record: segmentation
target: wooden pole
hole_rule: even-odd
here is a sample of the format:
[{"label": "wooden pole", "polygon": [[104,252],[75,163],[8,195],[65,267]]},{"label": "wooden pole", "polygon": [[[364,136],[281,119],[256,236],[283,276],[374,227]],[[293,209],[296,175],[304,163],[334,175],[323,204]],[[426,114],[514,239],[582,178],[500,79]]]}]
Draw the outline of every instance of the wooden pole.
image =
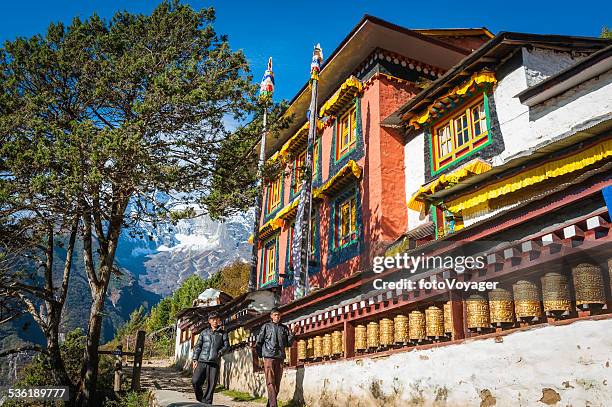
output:
[{"label": "wooden pole", "polygon": [[114,383],[113,390],[117,393],[121,391],[122,366],[122,345],[118,345],[115,352],[114,378]]},{"label": "wooden pole", "polygon": [[145,338],[145,331],[139,330],[137,333],[136,344],[132,377],[131,389],[134,391],[140,390],[140,382],[142,362],[144,350]]}]

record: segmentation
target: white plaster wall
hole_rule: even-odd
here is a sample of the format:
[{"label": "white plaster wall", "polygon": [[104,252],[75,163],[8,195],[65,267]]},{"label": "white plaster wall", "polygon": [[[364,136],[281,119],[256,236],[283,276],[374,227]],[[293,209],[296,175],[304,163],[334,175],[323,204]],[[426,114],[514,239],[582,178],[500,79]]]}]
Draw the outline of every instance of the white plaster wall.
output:
[{"label": "white plaster wall", "polygon": [[[521,66],[507,75],[498,82],[494,91],[494,97],[501,133],[504,139],[505,149],[499,156],[493,158],[492,165],[501,165],[516,156],[523,154],[530,149],[536,148],[558,139],[573,135],[573,131],[582,127],[588,123],[592,124],[611,114],[612,110],[612,71],[609,71],[531,109],[527,106],[520,103],[516,95],[527,88],[528,81],[533,81],[533,70],[526,66]],[[551,65],[548,70],[557,72],[567,66],[569,56],[564,58],[562,53],[554,53],[555,57],[559,58],[556,64],[548,61]]]},{"label": "white plaster wall", "polygon": [[[531,108],[521,104],[515,95],[527,88],[527,83],[533,72],[529,72],[527,66],[521,66],[499,81],[494,91],[494,99],[505,150],[491,160],[493,166],[503,165],[515,158],[528,155],[533,151],[553,142],[574,135],[577,131],[588,128],[600,122],[612,119],[612,70],[579,85],[554,98]],[[499,213],[509,209],[519,203],[513,203],[508,206],[470,217],[464,215],[464,223],[466,227]],[[562,58],[558,52],[553,54],[561,60],[554,66],[557,70],[564,67],[570,60]]]},{"label": "white plaster wall", "polygon": [[532,108],[532,114],[534,118],[531,122],[531,132],[536,139],[561,138],[565,135],[571,135],[575,129],[580,128],[582,123],[596,122],[602,119],[612,119],[612,69],[601,75],[577,86],[557,97],[551,99],[536,107]]},{"label": "white plaster wall", "polygon": [[[612,320],[576,322],[565,326],[547,326],[502,337],[503,341],[498,343],[493,339],[479,340],[426,350],[404,352],[385,357],[373,357],[311,366],[285,371],[280,393],[280,400],[303,399],[308,406],[432,406],[440,407],[469,406],[544,406],[540,401],[545,391],[549,396],[557,394],[560,398],[557,406],[580,406],[603,407],[612,405]],[[257,394],[263,394],[261,374],[251,374],[251,379],[234,375],[225,384],[233,388],[235,382],[240,390],[257,389]]]},{"label": "white plaster wall", "polygon": [[[424,133],[420,132],[409,141],[404,147],[405,151],[404,157],[406,203],[414,193],[425,183],[424,172],[425,172],[423,154],[425,146],[424,141]],[[408,224],[408,230],[411,230],[422,224],[426,223],[427,219],[426,217],[421,218],[420,212],[407,208]]]},{"label": "white plaster wall", "polygon": [[190,339],[182,343],[180,342],[181,334],[181,330],[179,327],[179,323],[177,322],[176,330],[175,345],[175,349],[174,362],[177,367],[184,369],[189,367],[189,361],[191,360],[192,354],[191,344]]},{"label": "white plaster wall", "polygon": [[540,48],[529,49],[522,47],[521,51],[526,73],[528,86],[533,86],[545,79],[578,62],[585,57],[582,55],[572,55],[571,53]]},{"label": "white plaster wall", "polygon": [[252,349],[247,346],[238,349],[222,357],[220,372],[220,384],[227,388],[244,392],[257,396],[265,396],[266,388],[265,379],[262,372],[254,372],[253,365]]}]

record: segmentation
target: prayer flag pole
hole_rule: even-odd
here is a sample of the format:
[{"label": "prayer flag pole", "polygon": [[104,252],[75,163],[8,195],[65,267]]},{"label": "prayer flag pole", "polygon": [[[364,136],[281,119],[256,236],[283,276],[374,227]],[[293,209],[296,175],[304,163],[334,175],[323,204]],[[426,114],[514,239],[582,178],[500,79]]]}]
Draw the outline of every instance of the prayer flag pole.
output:
[{"label": "prayer flag pole", "polygon": [[312,190],[312,177],[313,153],[316,136],[318,115],[317,102],[319,74],[323,58],[322,50],[319,44],[314,47],[310,73],[311,99],[309,110],[309,123],[308,142],[303,174],[303,182],[300,194],[298,208],[296,216],[294,236],[292,244],[292,258],[295,259],[294,265],[295,279],[295,299],[300,298],[307,294],[308,272],[308,267],[310,252],[310,241],[311,235],[310,230],[311,224]]},{"label": "prayer flag pole", "polygon": [[263,185],[263,170],[265,162],[266,139],[267,133],[267,121],[268,105],[272,100],[274,89],[274,75],[272,69],[272,58],[270,57],[268,61],[268,66],[263,76],[260,87],[259,97],[264,103],[262,132],[261,136],[259,157],[257,171],[257,187],[255,202],[255,215],[253,231],[253,244],[251,262],[251,268],[249,278],[249,291],[253,291],[257,289],[257,264],[259,240],[259,223],[262,209]]}]

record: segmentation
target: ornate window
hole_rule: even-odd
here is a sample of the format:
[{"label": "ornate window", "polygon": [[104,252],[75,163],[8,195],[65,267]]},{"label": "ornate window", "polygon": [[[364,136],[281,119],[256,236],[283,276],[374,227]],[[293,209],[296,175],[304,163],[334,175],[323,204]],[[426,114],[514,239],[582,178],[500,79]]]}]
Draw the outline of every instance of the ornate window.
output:
[{"label": "ornate window", "polygon": [[282,175],[277,178],[269,184],[268,189],[266,205],[266,212],[269,214],[277,209],[281,206],[282,196]]},{"label": "ornate window", "polygon": [[[293,196],[298,193],[302,185],[303,178],[305,167],[306,153],[306,149],[300,153],[300,154],[296,156],[293,166],[293,171],[294,175],[293,182],[291,186],[291,195]],[[314,180],[318,174],[319,146],[319,139],[317,139],[314,144],[313,157],[313,170],[312,179]]]},{"label": "ornate window", "polygon": [[269,284],[276,281],[278,272],[278,255],[277,251],[278,247],[278,238],[274,237],[267,242],[264,246],[262,254],[262,267],[261,286]]},{"label": "ornate window", "polygon": [[302,184],[305,163],[306,153],[306,149],[304,151],[295,157],[293,170],[294,172],[294,177],[292,185],[292,194],[296,194],[299,190]]},{"label": "ornate window", "polygon": [[340,201],[336,205],[337,221],[335,226],[336,230],[336,237],[335,239],[336,247],[341,247],[357,239],[357,234],[357,199],[355,195],[351,195],[345,199]]},{"label": "ornate window", "polygon": [[489,140],[489,125],[487,103],[487,96],[483,95],[444,118],[438,124],[433,127],[432,136],[432,147],[434,170],[435,172],[449,165],[455,161],[466,156],[471,152],[486,144]]},{"label": "ornate window", "polygon": [[340,159],[355,147],[357,138],[357,126],[356,119],[357,121],[356,109],[354,106],[338,120],[338,127],[336,145],[336,160]]}]

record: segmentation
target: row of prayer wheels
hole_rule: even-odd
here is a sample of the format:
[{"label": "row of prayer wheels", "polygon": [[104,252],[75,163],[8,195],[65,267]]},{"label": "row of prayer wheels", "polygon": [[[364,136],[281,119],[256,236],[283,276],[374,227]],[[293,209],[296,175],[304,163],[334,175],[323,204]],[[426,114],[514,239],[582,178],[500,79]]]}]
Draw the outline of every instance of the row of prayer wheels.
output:
[{"label": "row of prayer wheels", "polygon": [[[514,325],[517,321],[537,321],[545,315],[559,316],[568,315],[573,311],[573,300],[576,307],[584,309],[601,307],[606,304],[605,284],[601,269],[594,264],[584,263],[571,268],[574,296],[572,301],[571,285],[568,276],[562,273],[553,272],[545,273],[541,278],[541,288],[531,280],[523,279],[514,283],[511,289],[497,288],[486,293],[470,295],[466,300],[467,328],[474,331]],[[451,304],[447,302],[441,306],[433,305],[424,310],[413,310],[406,315],[402,314],[355,326],[355,352],[363,352],[431,340],[444,340],[453,335],[453,326]],[[344,353],[343,331],[335,331],[327,334],[299,340],[297,344],[298,361],[313,360],[337,357]],[[612,258],[610,264],[610,274],[612,279]]]},{"label": "row of prayer wheels", "polygon": [[375,349],[420,342],[427,340],[434,340],[445,339],[447,335],[452,332],[452,324],[445,324],[445,320],[444,316],[445,312],[451,312],[437,306],[432,305],[424,311],[416,310],[409,313],[408,316],[402,314],[396,315],[393,319],[389,318],[383,318],[377,321],[372,321],[367,324],[362,324],[355,326],[355,351],[360,352]]},{"label": "row of prayer wheels", "polygon": [[[537,284],[529,280],[520,280],[513,284],[512,291],[502,288],[498,288],[488,293],[488,301],[484,294],[473,294],[466,301],[468,329],[475,330],[514,324],[515,321],[537,321],[545,315],[560,317],[568,315],[574,310],[569,278],[565,274],[554,272],[548,272],[541,277],[541,291]],[[603,276],[600,268],[594,264],[583,263],[572,268],[572,275],[575,303],[577,308],[584,309],[601,307],[606,304],[606,299]]]},{"label": "row of prayer wheels", "polygon": [[344,345],[343,332],[339,330],[327,334],[311,337],[312,338],[298,340],[297,345],[297,357],[299,361],[329,358],[340,356],[344,353]]}]

